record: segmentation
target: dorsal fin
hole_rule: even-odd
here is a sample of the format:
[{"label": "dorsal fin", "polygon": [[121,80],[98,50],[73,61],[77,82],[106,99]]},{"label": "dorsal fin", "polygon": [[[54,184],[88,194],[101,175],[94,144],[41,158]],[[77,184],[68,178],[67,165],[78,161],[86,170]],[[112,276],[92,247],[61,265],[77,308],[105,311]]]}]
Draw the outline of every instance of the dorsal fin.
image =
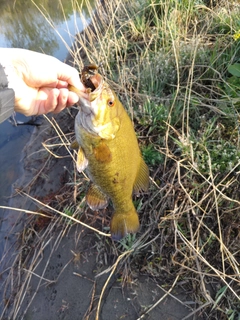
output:
[{"label": "dorsal fin", "polygon": [[141,159],[141,160],[138,173],[135,180],[133,188],[133,192],[136,194],[140,193],[142,191],[147,191],[149,186],[149,170],[146,164],[142,158]]}]

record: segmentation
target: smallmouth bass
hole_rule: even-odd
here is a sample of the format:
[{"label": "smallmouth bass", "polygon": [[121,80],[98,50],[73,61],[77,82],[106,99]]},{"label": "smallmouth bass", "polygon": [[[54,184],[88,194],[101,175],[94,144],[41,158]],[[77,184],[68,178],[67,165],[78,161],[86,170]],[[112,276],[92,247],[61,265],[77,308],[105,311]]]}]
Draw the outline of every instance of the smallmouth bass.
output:
[{"label": "smallmouth bass", "polygon": [[[132,201],[132,194],[142,191],[147,191],[149,182],[149,170],[142,157],[140,151],[132,122],[123,106],[119,100],[115,93],[103,79],[99,73],[90,76],[91,86],[93,90],[88,89],[89,95],[89,100],[83,98],[80,93],[78,105],[80,109],[75,119],[75,133],[77,142],[79,146],[77,158],[77,170],[80,172],[86,169],[90,179],[93,183],[86,195],[86,201],[91,209],[96,210],[106,207],[110,198],[114,207],[114,211],[110,224],[111,236],[113,240],[119,240],[124,237],[127,233],[136,233],[140,227],[138,215]],[[68,90],[76,91],[74,87],[70,86]]]}]

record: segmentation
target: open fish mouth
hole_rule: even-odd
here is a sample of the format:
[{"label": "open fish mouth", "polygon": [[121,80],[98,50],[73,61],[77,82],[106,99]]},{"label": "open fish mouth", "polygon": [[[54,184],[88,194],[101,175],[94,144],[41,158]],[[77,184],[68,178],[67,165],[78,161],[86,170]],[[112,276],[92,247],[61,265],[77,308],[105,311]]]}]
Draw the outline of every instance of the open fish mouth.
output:
[{"label": "open fish mouth", "polygon": [[[84,97],[79,97],[78,105],[80,109],[80,111],[76,117],[75,124],[81,126],[90,133],[95,135],[99,135],[99,134],[104,128],[107,124],[98,121],[102,117],[99,117],[99,111],[101,115],[105,111],[101,109],[102,105],[101,101],[103,92],[105,91],[105,87],[108,86],[100,74],[95,74],[90,76],[88,80],[90,80],[91,87],[86,88],[88,92],[88,99],[82,98]],[[91,89],[96,88],[93,90]]]},{"label": "open fish mouth", "polygon": [[95,115],[96,111],[92,104],[93,100],[94,101],[100,96],[104,86],[104,82],[102,77],[100,74],[97,74],[93,75],[89,78],[94,86],[95,88],[93,91],[89,88],[86,89],[89,91],[89,99],[86,99],[80,96],[79,95],[79,100],[78,105],[81,109],[81,111],[85,113],[87,115]]},{"label": "open fish mouth", "polygon": [[91,91],[89,94],[89,98],[90,102],[94,101],[95,99],[99,97],[104,87],[104,82],[102,76],[100,74],[96,74],[92,76],[91,75],[90,79],[93,84],[95,88],[95,90]]},{"label": "open fish mouth", "polygon": [[79,100],[81,109],[85,114],[89,115],[91,114],[93,122],[95,117],[98,119],[103,118],[99,115],[101,114],[103,115],[107,106],[107,101],[110,100],[114,99],[114,95],[111,89],[107,83],[99,73],[92,75],[89,79],[94,87],[96,88],[93,91],[90,87],[86,89],[89,90],[89,98],[88,100],[82,99]]},{"label": "open fish mouth", "polygon": [[119,128],[118,120],[114,112],[116,112],[117,108],[111,108],[114,104],[115,97],[114,93],[109,86],[102,76],[98,73],[93,74],[89,74],[89,70],[94,70],[97,68],[94,66],[90,66],[83,69],[82,74],[81,80],[85,87],[88,97],[79,96],[79,100],[78,104],[80,111],[76,117],[75,123],[75,127],[79,126],[85,129],[89,133],[100,137],[106,139],[114,139],[116,130]]}]

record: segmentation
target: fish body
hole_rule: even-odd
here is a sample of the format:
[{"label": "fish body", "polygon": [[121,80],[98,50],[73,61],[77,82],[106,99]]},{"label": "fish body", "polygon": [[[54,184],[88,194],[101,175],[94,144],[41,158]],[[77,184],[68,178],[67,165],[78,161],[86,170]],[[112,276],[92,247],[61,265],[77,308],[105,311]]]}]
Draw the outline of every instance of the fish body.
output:
[{"label": "fish body", "polygon": [[79,104],[80,110],[75,119],[75,131],[76,137],[79,147],[77,162],[77,167],[80,172],[86,168],[89,176],[94,185],[90,188],[86,197],[88,203],[91,208],[95,210],[106,207],[109,197],[114,205],[114,212],[110,224],[111,235],[114,240],[119,240],[128,233],[134,233],[138,231],[139,227],[139,220],[138,215],[132,201],[132,194],[148,190],[149,174],[148,168],[141,155],[132,122],[123,106],[114,92],[98,73],[90,78],[96,89],[89,93],[89,101],[81,98]]}]

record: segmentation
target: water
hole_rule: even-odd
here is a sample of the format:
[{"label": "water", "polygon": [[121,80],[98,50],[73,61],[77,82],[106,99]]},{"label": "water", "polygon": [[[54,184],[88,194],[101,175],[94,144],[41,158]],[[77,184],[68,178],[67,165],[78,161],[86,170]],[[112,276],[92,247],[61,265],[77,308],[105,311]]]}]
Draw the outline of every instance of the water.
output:
[{"label": "water", "polygon": [[[63,0],[59,1],[41,0],[35,0],[35,5],[32,1],[24,0],[0,0],[0,46],[5,47],[22,48],[36,51],[51,55],[63,61],[66,59],[69,49],[74,41],[75,35],[83,30],[83,29],[90,21],[87,8],[84,0]],[[30,139],[35,126],[23,125],[15,127],[7,120],[0,124],[0,206],[7,206],[12,192],[12,184],[20,177],[21,169],[20,162],[23,148]],[[3,253],[6,249],[4,240],[7,234],[8,240],[8,245],[11,245],[10,235],[12,226],[16,223],[16,213],[11,214],[11,210],[5,210],[0,207],[0,274],[1,272],[1,258],[5,259]],[[17,120],[26,121],[29,119],[22,115],[18,114],[16,116]],[[95,1],[85,0],[93,9]],[[73,5],[78,8],[77,12],[81,9],[81,16],[74,10]],[[84,24],[81,18],[84,17]]]},{"label": "water", "polygon": [[[69,49],[74,41],[75,34],[79,33],[90,21],[87,8],[84,0],[61,0],[57,1],[43,0],[35,0],[35,6],[32,1],[26,0],[0,0],[0,47],[11,47],[28,49],[49,54],[63,61],[66,59]],[[7,120],[0,124],[0,206],[7,206],[12,192],[12,185],[21,175],[21,167],[20,163],[22,155],[22,150],[31,137],[35,126],[23,125],[15,127]],[[17,228],[21,228],[21,224],[17,223],[18,215],[14,210],[5,210],[0,207],[0,315],[0,319],[4,306],[3,299],[5,284],[8,274],[8,266],[11,266],[13,260],[17,252],[14,245],[15,241],[15,234],[11,232],[13,225],[16,234]],[[29,119],[22,115],[16,114],[17,120],[26,122]],[[85,0],[93,9],[95,1]],[[77,12],[82,9],[81,16],[73,9],[73,5],[78,8]],[[84,25],[81,18],[84,15]]]},{"label": "water", "polygon": [[[73,3],[78,9],[82,7],[82,12],[85,22],[89,22],[87,7],[83,0],[75,1],[64,0],[58,1],[43,0],[39,1],[35,0],[35,4],[30,1],[22,0],[5,0],[0,2],[0,47],[8,47],[23,48],[45,53],[54,56],[62,61],[66,58],[69,48],[73,43],[75,34],[82,31],[84,26],[81,17],[73,9]],[[11,192],[11,184],[18,178],[19,170],[19,163],[22,149],[29,139],[34,126],[21,126],[13,127],[7,119],[5,122],[0,124],[0,206],[6,205]],[[26,118],[22,115],[17,115],[18,120],[26,121]],[[0,224],[3,212],[0,207]],[[94,0],[90,5],[94,6]]]}]

